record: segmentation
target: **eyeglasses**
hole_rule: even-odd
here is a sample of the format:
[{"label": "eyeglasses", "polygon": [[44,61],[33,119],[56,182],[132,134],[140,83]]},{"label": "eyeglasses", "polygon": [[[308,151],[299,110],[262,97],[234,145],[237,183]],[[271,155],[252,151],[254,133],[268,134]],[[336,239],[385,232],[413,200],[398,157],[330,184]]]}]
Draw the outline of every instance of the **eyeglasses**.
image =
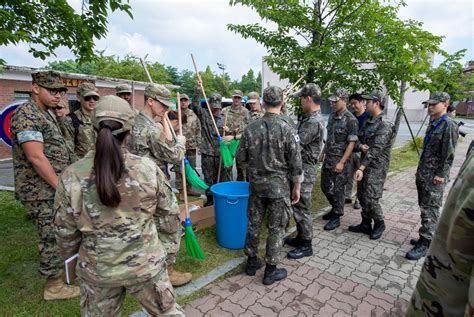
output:
[{"label": "eyeglasses", "polygon": [[85,102],[86,101],[90,101],[92,98],[94,101],[98,101],[100,97],[98,96],[92,95],[94,96],[88,96],[84,97]]},{"label": "eyeglasses", "polygon": [[49,88],[42,86],[40,86],[49,92],[52,96],[56,96],[58,93],[61,97],[65,96],[66,92],[65,90],[60,88],[58,89],[53,88]]}]

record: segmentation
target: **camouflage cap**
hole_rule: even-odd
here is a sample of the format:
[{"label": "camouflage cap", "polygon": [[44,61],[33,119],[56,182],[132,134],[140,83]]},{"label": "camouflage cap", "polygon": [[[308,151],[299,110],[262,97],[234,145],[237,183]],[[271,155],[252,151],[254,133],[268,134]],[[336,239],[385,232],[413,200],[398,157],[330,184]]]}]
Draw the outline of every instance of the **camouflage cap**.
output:
[{"label": "camouflage cap", "polygon": [[222,108],[222,103],[221,105],[222,100],[222,96],[221,95],[217,93],[213,93],[209,98],[208,103],[209,101],[209,105],[213,108]]},{"label": "camouflage cap", "polygon": [[264,103],[270,106],[279,106],[283,101],[283,92],[281,88],[276,86],[270,86],[266,88],[265,89],[263,93],[263,99]]},{"label": "camouflage cap", "polygon": [[82,96],[80,97],[95,96],[100,96],[96,87],[94,83],[90,82],[84,82],[80,84],[79,84],[76,90],[77,95]]},{"label": "camouflage cap", "polygon": [[116,94],[127,93],[132,93],[132,90],[130,85],[125,83],[123,84],[119,84],[121,85],[116,86]]},{"label": "camouflage cap", "polygon": [[448,93],[439,91],[438,92],[434,92],[430,94],[430,96],[428,100],[424,101],[424,103],[431,104],[436,104],[442,102],[447,102],[450,100],[450,96]]},{"label": "camouflage cap", "polygon": [[66,106],[66,101],[63,99],[61,99],[57,105],[57,108],[65,108]]},{"label": "camouflage cap", "polygon": [[111,132],[116,135],[124,131],[131,130],[134,120],[134,113],[130,106],[128,102],[121,98],[117,96],[112,95],[108,95],[100,99],[97,104],[92,113],[91,120],[94,127],[98,130],[101,122],[105,120],[110,120],[118,122],[122,124],[122,128]]},{"label": "camouflage cap", "polygon": [[256,92],[250,92],[248,95],[248,99],[247,103],[255,103],[260,100],[260,97],[258,93]]},{"label": "camouflage cap", "polygon": [[336,102],[341,99],[343,99],[347,100],[349,96],[349,95],[346,89],[342,88],[337,88],[333,94],[328,98],[329,101]]},{"label": "camouflage cap", "polygon": [[188,95],[186,94],[180,94],[180,100],[184,99],[189,101],[190,99]]},{"label": "camouflage cap", "polygon": [[302,97],[300,96],[307,97],[307,96],[314,97],[321,97],[321,90],[319,86],[313,83],[308,83],[304,85],[300,90],[293,94],[294,97]]},{"label": "camouflage cap", "polygon": [[67,89],[63,83],[61,79],[61,77],[59,73],[54,71],[42,71],[40,72],[33,73],[31,74],[32,78],[32,83],[36,84],[43,87],[53,89],[60,89],[66,91],[67,91]]},{"label": "camouflage cap", "polygon": [[366,100],[370,100],[382,102],[383,98],[383,94],[379,91],[372,91],[370,94],[366,95],[367,94],[362,94],[361,97]]},{"label": "camouflage cap", "polygon": [[173,102],[171,100],[171,96],[170,92],[165,86],[158,84],[150,84],[145,87],[145,91],[144,93],[145,97],[148,97],[160,102],[162,104],[166,107],[170,107],[169,108],[173,106]]},{"label": "camouflage cap", "polygon": [[243,92],[240,90],[234,90],[232,94],[232,97],[243,97]]}]

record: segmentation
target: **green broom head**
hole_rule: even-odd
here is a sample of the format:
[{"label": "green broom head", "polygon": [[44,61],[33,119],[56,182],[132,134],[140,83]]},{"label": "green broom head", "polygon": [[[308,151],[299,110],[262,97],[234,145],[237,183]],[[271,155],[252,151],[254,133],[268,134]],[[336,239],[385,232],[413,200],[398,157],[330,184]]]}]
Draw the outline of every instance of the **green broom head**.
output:
[{"label": "green broom head", "polygon": [[186,218],[184,223],[185,227],[185,243],[186,247],[187,255],[193,258],[200,260],[204,260],[205,258],[204,254],[199,245],[192,227],[192,223],[190,219],[191,218]]},{"label": "green broom head", "polygon": [[207,190],[209,187],[204,181],[200,179],[199,175],[196,172],[192,167],[187,159],[185,157],[184,161],[185,165],[185,173],[187,181],[190,185],[196,189],[201,190]]},{"label": "green broom head", "polygon": [[229,147],[229,150],[232,156],[235,157],[237,149],[240,143],[240,140],[237,140],[235,139],[231,141],[228,147]]},{"label": "green broom head", "polygon": [[228,168],[233,166],[233,158],[230,152],[228,145],[223,141],[222,140],[222,139],[219,135],[218,139],[220,148],[221,156],[223,161],[224,167]]}]

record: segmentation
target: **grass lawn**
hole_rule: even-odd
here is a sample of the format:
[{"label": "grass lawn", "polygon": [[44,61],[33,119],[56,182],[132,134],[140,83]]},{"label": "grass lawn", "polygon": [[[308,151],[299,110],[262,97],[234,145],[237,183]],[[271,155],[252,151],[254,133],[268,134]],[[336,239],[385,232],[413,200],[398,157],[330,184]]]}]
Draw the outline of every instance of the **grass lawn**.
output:
[{"label": "grass lawn", "polygon": [[392,157],[390,163],[390,169],[389,167],[390,172],[396,172],[404,169],[410,167],[418,165],[419,158],[417,153],[412,144],[409,143],[401,147],[392,150]]}]

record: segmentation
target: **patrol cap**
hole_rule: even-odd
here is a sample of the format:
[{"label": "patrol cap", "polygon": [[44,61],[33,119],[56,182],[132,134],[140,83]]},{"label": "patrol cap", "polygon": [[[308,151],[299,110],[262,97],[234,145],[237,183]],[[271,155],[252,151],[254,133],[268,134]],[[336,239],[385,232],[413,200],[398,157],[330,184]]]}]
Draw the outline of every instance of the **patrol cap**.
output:
[{"label": "patrol cap", "polygon": [[364,94],[363,93],[361,97],[366,100],[370,100],[382,102],[383,98],[383,96],[381,92],[379,91],[373,91],[369,94],[368,95]]},{"label": "patrol cap", "polygon": [[321,97],[321,90],[319,86],[313,83],[307,83],[298,91],[293,94],[294,97],[302,97],[300,96],[307,97],[307,96],[314,97]]},{"label": "patrol cap", "polygon": [[34,73],[31,74],[32,78],[32,83],[36,84],[43,87],[53,89],[59,89],[65,91],[67,91],[67,89],[62,82],[61,77],[59,73],[54,71],[42,71]]},{"label": "patrol cap", "polygon": [[189,101],[190,99],[188,95],[186,94],[180,94],[180,100],[184,99]]},{"label": "patrol cap", "polygon": [[249,100],[248,98],[247,104],[248,103],[255,103],[260,100],[260,97],[258,93],[256,92],[250,92],[248,95]]},{"label": "patrol cap", "polygon": [[430,96],[428,100],[424,101],[424,103],[431,104],[436,104],[442,102],[447,102],[450,100],[450,96],[448,93],[439,91],[438,92],[434,92],[430,94]]},{"label": "patrol cap", "polygon": [[100,97],[100,96],[96,87],[93,83],[89,82],[84,82],[80,84],[79,84],[76,91],[77,94],[82,97],[92,96],[96,96]]},{"label": "patrol cap", "polygon": [[242,99],[243,95],[243,92],[240,90],[234,90],[232,94],[232,97],[241,97]]},{"label": "patrol cap", "polygon": [[281,88],[276,86],[270,86],[266,88],[265,89],[263,93],[263,100],[265,104],[271,106],[276,107],[280,105],[283,101],[283,92]]},{"label": "patrol cap", "polygon": [[131,130],[134,120],[134,113],[130,106],[128,102],[121,98],[117,96],[113,95],[108,95],[101,98],[98,102],[92,113],[91,120],[93,125],[95,129],[99,130],[100,122],[106,120],[110,120],[118,122],[122,124],[122,129],[114,130],[111,132],[115,135],[125,131]]},{"label": "patrol cap", "polygon": [[349,95],[346,89],[342,88],[337,88],[333,93],[328,99],[329,101],[336,102],[341,99],[343,99],[347,100]]},{"label": "patrol cap", "polygon": [[165,86],[158,84],[150,84],[145,87],[145,91],[144,93],[145,97],[148,97],[158,101],[164,105],[165,106],[170,108],[173,107],[173,103],[171,100],[171,96],[170,92]]},{"label": "patrol cap", "polygon": [[222,103],[222,98],[220,94],[216,93],[213,93],[209,98],[208,103],[209,101],[209,105],[213,108],[222,108],[221,101]]},{"label": "patrol cap", "polygon": [[117,94],[126,93],[132,93],[132,90],[130,85],[125,83],[123,84],[119,84],[121,85],[116,86],[116,92]]}]

